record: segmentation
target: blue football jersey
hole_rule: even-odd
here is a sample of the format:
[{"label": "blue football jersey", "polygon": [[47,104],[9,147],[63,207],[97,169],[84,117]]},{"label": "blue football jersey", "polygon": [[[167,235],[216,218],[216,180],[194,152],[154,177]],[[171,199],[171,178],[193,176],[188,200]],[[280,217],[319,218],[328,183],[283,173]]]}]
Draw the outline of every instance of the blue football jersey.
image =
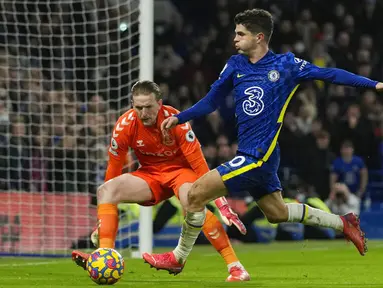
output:
[{"label": "blue football jersey", "polygon": [[234,101],[235,101],[235,111],[238,133],[238,151],[254,156],[258,158],[263,157],[268,158],[275,147],[277,137],[282,126],[283,116],[291,97],[298,86],[299,68],[298,64],[304,61],[294,58],[293,54],[289,54],[281,55],[268,52],[268,54],[255,64],[251,63],[245,55],[236,55],[231,57],[222,71],[219,79],[213,85],[212,90],[215,86],[228,85],[232,85]]},{"label": "blue football jersey", "polygon": [[337,84],[344,84],[354,86],[375,87],[378,82],[335,68],[320,68],[304,60],[297,58],[292,53],[278,54],[269,51],[264,57],[254,64],[250,62],[247,56],[240,54],[232,56],[227,62],[222,71],[218,80],[214,82],[208,94],[195,105],[177,115],[180,124],[192,119],[213,112],[219,105],[222,98],[232,91],[235,103],[235,110],[238,133],[238,151],[255,157],[267,161],[277,144],[277,139],[280,132],[287,107],[294,93],[302,81],[316,79],[327,81]]},{"label": "blue football jersey", "polygon": [[357,156],[353,156],[352,160],[349,162],[345,162],[340,156],[333,161],[331,169],[333,173],[335,173],[338,177],[338,181],[346,184],[352,193],[356,193],[360,187],[360,173],[362,169],[366,167],[364,162],[361,158]]}]

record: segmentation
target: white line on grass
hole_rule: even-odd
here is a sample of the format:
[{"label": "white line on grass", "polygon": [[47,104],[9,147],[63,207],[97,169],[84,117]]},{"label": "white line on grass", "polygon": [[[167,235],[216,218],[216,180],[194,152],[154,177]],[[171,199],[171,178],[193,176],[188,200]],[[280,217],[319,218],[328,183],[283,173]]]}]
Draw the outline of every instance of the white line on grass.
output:
[{"label": "white line on grass", "polygon": [[[277,248],[273,250],[270,249],[266,250],[254,249],[253,252],[256,253],[284,252],[284,251],[289,252],[293,251],[297,252],[314,251],[325,251],[329,250],[338,249],[338,247],[298,247],[295,249]],[[208,253],[203,255],[205,257],[210,257],[217,256],[217,253]]]},{"label": "white line on grass", "polygon": [[16,263],[0,264],[0,267],[15,267],[32,266],[49,265],[54,264],[58,264],[63,262],[57,261],[47,261],[45,262],[34,262],[20,263]]}]

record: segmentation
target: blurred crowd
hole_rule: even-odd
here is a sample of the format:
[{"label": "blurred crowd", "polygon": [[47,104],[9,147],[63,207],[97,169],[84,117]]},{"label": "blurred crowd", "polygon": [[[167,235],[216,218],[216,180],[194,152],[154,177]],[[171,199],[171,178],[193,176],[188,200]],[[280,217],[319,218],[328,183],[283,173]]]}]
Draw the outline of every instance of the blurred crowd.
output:
[{"label": "blurred crowd", "polygon": [[[76,1],[72,3],[65,1],[41,1],[24,5],[24,1],[19,0],[20,6],[7,1],[0,5],[0,190],[92,192],[103,180],[109,135],[119,114],[129,107],[129,89],[138,75],[137,20],[137,1]],[[321,67],[338,67],[374,79],[383,79],[383,29],[383,4],[377,0],[310,1],[298,0],[214,0],[210,1],[158,0],[155,4],[155,80],[163,91],[165,103],[182,110],[192,105],[206,94],[234,50],[232,43],[234,36],[233,19],[236,13],[249,8],[265,8],[273,13],[276,28],[269,47],[276,53],[290,52]],[[279,142],[281,149],[281,178],[287,191],[300,191],[309,194],[317,194],[324,199],[331,196],[330,174],[333,161],[341,154],[341,148],[347,139],[352,145],[352,153],[361,158],[369,170],[382,170],[383,156],[383,104],[375,91],[338,86],[316,81],[301,85],[287,111]],[[234,157],[237,148],[232,98],[223,98],[220,110],[193,122],[193,127],[200,141],[211,168]]]},{"label": "blurred crowd", "polygon": [[[138,1],[132,0],[121,3],[117,1],[39,1],[39,2],[19,0],[14,2],[4,1],[0,3],[0,190],[9,190],[39,192],[94,192],[97,185],[102,183],[106,165],[107,147],[114,124],[122,111],[128,107],[130,87],[138,76],[138,19]],[[130,23],[129,27],[121,28],[123,23]]]}]

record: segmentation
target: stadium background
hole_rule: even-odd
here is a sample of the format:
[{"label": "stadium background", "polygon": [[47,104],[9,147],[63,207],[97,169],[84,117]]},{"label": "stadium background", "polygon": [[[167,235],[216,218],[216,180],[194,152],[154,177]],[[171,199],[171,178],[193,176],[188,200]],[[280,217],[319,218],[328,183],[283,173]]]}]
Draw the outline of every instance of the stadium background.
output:
[{"label": "stadium background", "polygon": [[[109,136],[117,118],[129,104],[129,90],[137,76],[138,36],[136,22],[132,21],[128,28],[119,27],[114,15],[126,15],[131,20],[137,20],[135,1],[130,1],[128,6],[116,6],[114,1],[87,1],[83,4],[39,1],[39,5],[19,5],[6,1],[1,4],[0,47],[0,179],[0,200],[10,206],[5,214],[1,214],[2,240],[2,250],[9,251],[20,239],[16,236],[40,232],[19,224],[28,221],[40,221],[38,214],[44,213],[44,223],[50,227],[48,234],[54,235],[56,242],[43,243],[46,249],[61,247],[67,234],[74,238],[86,235],[93,224],[85,214],[94,215],[94,206],[89,205],[88,193],[94,194],[97,186],[103,182]],[[237,0],[197,1],[155,1],[155,38],[154,79],[161,87],[166,103],[183,110],[203,97],[233,51],[233,18],[236,13],[247,8],[257,7],[270,10],[274,17],[276,27],[271,45],[273,52],[292,51],[299,57],[323,67],[338,67],[378,80],[383,79],[383,45],[382,18],[383,6],[381,1],[300,1],[296,0],[274,1],[250,1]],[[315,196],[326,199],[330,193],[329,176],[332,160],[339,154],[341,144],[345,139],[353,142],[356,154],[364,159],[369,171],[369,183],[366,195],[362,202],[362,221],[370,236],[383,238],[382,226],[375,221],[382,216],[383,188],[383,102],[375,92],[314,82],[302,85],[289,107],[279,142],[282,150],[280,175],[286,192],[290,197]],[[204,153],[211,167],[232,158],[236,149],[233,104],[228,96],[220,110],[191,123],[203,146]],[[98,10],[99,23],[96,32],[110,32],[97,35],[90,23],[94,23],[94,15],[87,10]],[[29,220],[17,215],[32,206],[34,216]],[[33,11],[38,15],[46,15],[31,24],[27,11]],[[31,247],[42,246],[41,239],[35,237],[35,242],[24,242]],[[75,11],[71,17],[47,17],[52,12],[70,16]],[[133,158],[127,161],[131,170],[136,164]],[[322,138],[330,139],[328,144],[318,144]],[[49,205],[40,206],[41,201]]]}]

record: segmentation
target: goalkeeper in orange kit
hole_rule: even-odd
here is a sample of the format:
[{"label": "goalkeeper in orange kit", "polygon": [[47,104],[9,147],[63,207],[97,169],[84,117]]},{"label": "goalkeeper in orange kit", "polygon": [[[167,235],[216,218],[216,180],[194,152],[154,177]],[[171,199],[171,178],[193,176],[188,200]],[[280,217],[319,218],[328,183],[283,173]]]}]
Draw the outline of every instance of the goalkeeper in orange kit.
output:
[{"label": "goalkeeper in orange kit", "polygon": [[[179,126],[163,135],[160,128],[162,121],[179,112],[172,107],[163,105],[161,92],[157,84],[151,81],[139,81],[132,88],[132,100],[133,108],[122,115],[117,122],[114,128],[109,151],[109,161],[104,184],[100,186],[97,192],[99,225],[97,230],[93,232],[92,239],[99,237],[98,246],[102,248],[114,248],[118,227],[118,215],[117,204],[121,202],[128,203],[136,203],[147,206],[155,205],[171,197],[175,194],[184,208],[187,203],[187,192],[197,179],[209,171],[208,166],[200,148],[200,144],[188,123]],[[226,281],[248,281],[251,277],[239,261],[233,249],[223,226],[212,212],[207,211],[205,220],[202,229],[207,238],[224,259],[228,267],[229,275]],[[234,224],[242,234],[246,234],[246,228],[235,213],[231,210],[225,198],[221,197],[215,201],[224,222],[228,225]],[[122,174],[124,160],[129,148],[133,149],[142,167],[131,173]],[[72,258],[77,264],[85,269],[86,264],[89,254],[78,251],[72,251]],[[193,219],[186,218],[184,224],[193,223]],[[183,270],[170,272],[177,274]]]}]

